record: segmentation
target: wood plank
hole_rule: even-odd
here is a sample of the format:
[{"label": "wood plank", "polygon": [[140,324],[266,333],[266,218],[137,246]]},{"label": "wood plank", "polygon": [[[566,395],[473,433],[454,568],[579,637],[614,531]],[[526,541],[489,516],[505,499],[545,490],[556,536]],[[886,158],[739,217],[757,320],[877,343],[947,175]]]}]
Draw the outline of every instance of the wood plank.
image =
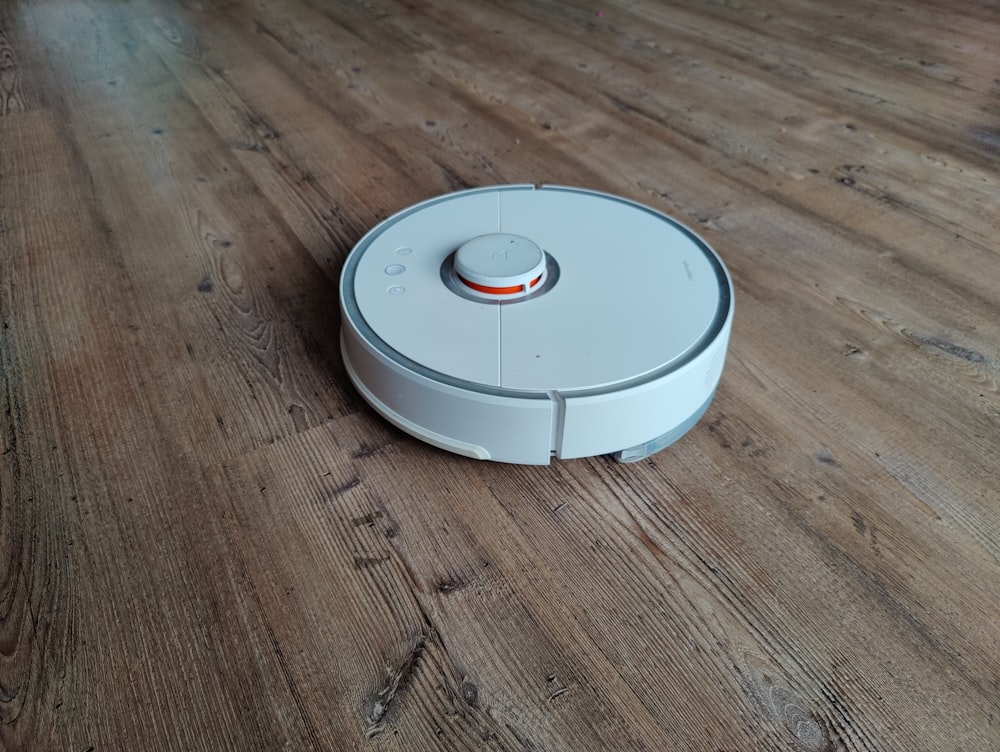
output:
[{"label": "wood plank", "polygon": [[[217,542],[202,530],[187,528],[188,501],[202,497],[197,461],[179,454],[168,431],[161,430],[162,411],[152,410],[143,380],[149,362],[136,357],[135,334],[127,324],[139,308],[128,279],[115,261],[107,231],[94,216],[86,179],[53,116],[38,112],[29,128],[5,133],[5,143],[19,147],[3,154],[44,155],[45,170],[24,170],[22,182],[3,181],[15,244],[5,245],[4,314],[5,439],[3,533],[5,588],[3,709],[5,729],[16,729],[14,738],[54,748],[85,748],[104,738],[171,738],[188,748],[220,749],[228,727],[265,740],[272,732],[263,698],[276,695],[269,684],[273,669],[260,672],[249,652],[237,660],[225,654],[240,644],[212,637],[224,622],[226,636],[234,633],[226,615],[236,592],[227,586],[197,592],[194,583],[219,579]],[[173,712],[189,717],[189,725],[175,727],[169,720]],[[31,423],[49,427],[44,434],[20,430]],[[150,454],[171,459],[171,464],[148,463]],[[228,674],[235,686],[225,692],[219,679]],[[135,713],[135,707],[161,708],[161,713]],[[100,415],[79,406],[108,405]],[[59,196],[59,205],[46,207],[45,197]],[[150,655],[164,655],[166,663],[149,663]],[[30,279],[35,282],[26,290],[17,282]],[[66,719],[75,717],[84,722],[69,727]],[[106,319],[109,308],[123,319]],[[210,717],[218,730],[207,730]]]},{"label": "wood plank", "polygon": [[0,117],[8,116],[33,110],[39,107],[39,93],[30,72],[27,76],[20,58],[21,38],[30,36],[32,32],[19,26],[24,22],[8,8],[0,8]]},{"label": "wood plank", "polygon": [[[363,737],[417,750],[439,741],[451,749],[484,741],[489,748],[516,748],[543,737],[560,744],[584,744],[593,734],[611,744],[625,737],[634,748],[644,748],[637,733],[619,727],[618,714],[607,714],[607,703],[626,702],[638,725],[653,729],[637,702],[618,700],[600,685],[579,688],[572,704],[587,710],[588,725],[581,729],[576,714],[555,713],[555,695],[563,686],[547,676],[581,674],[579,647],[556,644],[523,599],[511,577],[524,563],[507,568],[512,551],[500,551],[476,534],[459,512],[490,500],[486,488],[460,488],[464,474],[445,481],[455,489],[441,494],[441,483],[413,487],[414,472],[435,458],[420,447],[398,448],[398,436],[383,430],[373,435],[371,418],[342,420],[227,464],[225,473],[254,579],[265,584],[267,597],[289,614],[276,628],[281,643],[315,642],[330,671],[315,672],[315,656],[300,655],[289,670],[303,694],[308,714],[331,736]],[[283,552],[278,560],[250,560],[249,552],[258,551],[281,528],[294,536],[273,550]],[[540,667],[528,676],[519,671],[489,670],[513,653]],[[491,516],[517,548],[520,534],[499,505]],[[315,603],[336,604],[338,620],[333,624]],[[423,501],[431,493],[443,505],[431,511]],[[604,666],[605,681],[615,681],[613,668]],[[321,578],[307,576],[317,568],[331,575]]]},{"label": "wood plank", "polygon": [[[150,48],[135,41],[127,56],[141,60],[113,64],[104,56],[98,68],[77,67],[77,85],[86,90],[88,106],[74,112],[73,132],[82,167],[104,191],[93,199],[102,224],[121,229],[111,244],[136,289],[151,297],[142,306],[157,320],[131,321],[128,326],[162,330],[157,351],[144,348],[142,356],[159,362],[147,369],[147,376],[157,375],[150,388],[166,390],[164,399],[174,404],[178,441],[189,450],[197,434],[218,433],[239,452],[354,407],[332,396],[330,365],[338,356],[337,338],[328,323],[337,315],[333,284],[281,222],[247,209],[257,190],[219,139],[202,139],[203,117],[187,103],[183,92]],[[177,366],[198,372],[200,360],[229,365],[203,384],[210,407],[186,401],[187,383],[171,384]],[[144,91],[142,117],[114,129],[122,90]],[[50,31],[53,52],[58,60],[60,34],[70,35],[59,17],[42,17],[42,25]],[[165,195],[176,210],[163,214],[147,197]],[[288,368],[289,359],[324,363],[319,370]],[[150,227],[158,245],[169,252],[148,253]],[[248,411],[273,418],[243,422]],[[113,18],[105,32],[111,36],[119,29]],[[113,87],[101,84],[108,77],[119,82]]]}]

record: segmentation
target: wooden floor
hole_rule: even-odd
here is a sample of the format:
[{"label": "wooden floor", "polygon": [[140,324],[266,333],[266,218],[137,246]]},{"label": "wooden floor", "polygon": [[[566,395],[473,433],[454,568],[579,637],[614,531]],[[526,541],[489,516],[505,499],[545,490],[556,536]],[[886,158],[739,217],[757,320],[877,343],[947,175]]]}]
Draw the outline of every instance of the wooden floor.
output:
[{"label": "wooden floor", "polygon": [[[986,2],[822,0],[408,2],[404,0],[9,0],[0,4],[0,493],[0,750],[581,750],[985,752],[1000,746],[1000,9]],[[396,430],[370,410],[348,382],[340,354],[337,278],[347,251],[373,223],[417,201],[463,187],[524,182],[571,184],[621,194],[671,214],[701,233],[722,255],[736,282],[736,318],[721,387],[706,417],[676,445],[634,466],[599,457],[524,468],[447,455]]]}]

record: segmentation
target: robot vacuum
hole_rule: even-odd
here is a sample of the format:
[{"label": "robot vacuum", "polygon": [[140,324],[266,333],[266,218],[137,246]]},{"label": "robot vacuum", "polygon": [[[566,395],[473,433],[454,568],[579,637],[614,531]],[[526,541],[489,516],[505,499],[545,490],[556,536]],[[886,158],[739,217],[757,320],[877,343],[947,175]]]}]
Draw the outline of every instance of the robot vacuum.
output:
[{"label": "robot vacuum", "polygon": [[609,454],[624,462],[640,460],[671,444],[689,430],[708,408],[721,375],[733,316],[733,282],[718,255],[691,231],[664,214],[630,200],[583,189],[554,186],[512,185],[466,190],[427,200],[395,214],[372,228],[349,253],[341,276],[342,354],[352,382],[367,402],[390,423],[431,445],[468,457],[512,463],[548,464],[552,456],[564,459]]}]

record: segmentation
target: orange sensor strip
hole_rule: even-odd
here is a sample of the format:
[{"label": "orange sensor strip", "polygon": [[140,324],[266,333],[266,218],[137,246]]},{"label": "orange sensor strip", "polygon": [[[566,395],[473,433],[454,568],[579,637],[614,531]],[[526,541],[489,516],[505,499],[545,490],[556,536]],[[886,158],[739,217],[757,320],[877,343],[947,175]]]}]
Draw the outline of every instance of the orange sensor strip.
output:
[{"label": "orange sensor strip", "polygon": [[[467,286],[479,292],[497,295],[502,295],[518,293],[524,291],[524,286],[520,285],[501,287],[492,287],[478,284],[466,279],[460,275],[457,275],[462,282]],[[537,285],[540,280],[542,275],[540,275],[530,282],[529,288]]]}]

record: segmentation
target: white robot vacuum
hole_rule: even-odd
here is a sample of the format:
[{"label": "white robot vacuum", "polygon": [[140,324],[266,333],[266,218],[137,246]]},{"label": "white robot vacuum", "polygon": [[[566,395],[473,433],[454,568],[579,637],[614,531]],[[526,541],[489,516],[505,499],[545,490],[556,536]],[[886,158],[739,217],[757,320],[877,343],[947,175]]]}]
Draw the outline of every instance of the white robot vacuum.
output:
[{"label": "white robot vacuum", "polygon": [[429,444],[468,457],[513,463],[548,464],[552,456],[564,459],[609,454],[626,463],[645,458],[681,437],[707,410],[721,375],[733,316],[733,284],[719,256],[694,233],[666,215],[629,200],[588,190],[555,186],[510,185],[467,190],[430,199],[391,216],[370,230],[350,252],[341,275],[342,353],[351,380],[368,403],[391,423]]}]

